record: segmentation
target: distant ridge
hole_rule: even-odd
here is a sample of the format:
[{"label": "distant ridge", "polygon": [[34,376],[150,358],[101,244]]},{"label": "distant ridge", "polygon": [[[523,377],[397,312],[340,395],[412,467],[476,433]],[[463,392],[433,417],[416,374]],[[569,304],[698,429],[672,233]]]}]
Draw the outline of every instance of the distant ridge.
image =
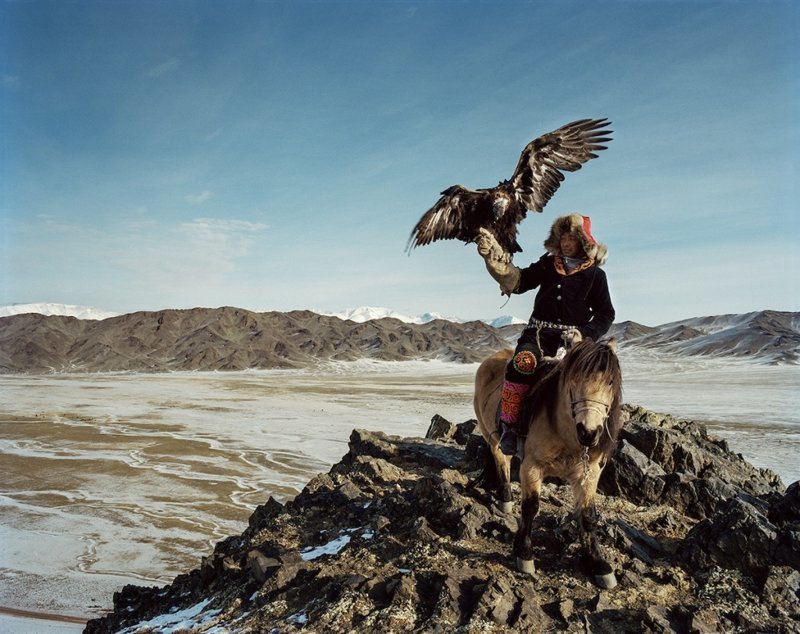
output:
[{"label": "distant ridge", "polygon": [[767,310],[742,314],[734,314],[694,318],[666,324],[653,328],[630,322],[614,324],[609,334],[616,337],[623,346],[653,349],[672,354],[698,356],[725,356],[754,359],[762,362],[796,364],[800,362],[800,313]]},{"label": "distant ridge", "polygon": [[[325,361],[350,361],[364,358],[397,361],[417,359],[475,363],[504,346],[512,346],[524,326],[520,323],[495,327],[479,321],[460,323],[437,318],[421,323],[408,323],[395,317],[377,317],[367,312],[352,315],[363,321],[303,311],[261,313],[230,307],[129,313],[100,320],[30,313],[0,317],[0,373],[145,371],[150,372],[185,370],[239,370],[251,368],[297,368]],[[745,314],[695,318],[651,328],[630,321],[613,325],[609,336],[616,336],[622,348],[643,348],[671,354],[745,358],[762,363],[797,364],[800,360],[800,313],[763,311]]]},{"label": "distant ridge", "polygon": [[[363,306],[339,312],[332,312],[316,310],[311,311],[321,315],[331,316],[360,323],[379,319],[394,318],[406,323],[421,324],[440,319],[464,324],[467,320],[434,312],[429,312],[416,316],[409,316],[399,313],[388,308]],[[34,313],[46,315],[72,316],[81,319],[100,320],[121,315],[118,313],[84,306],[49,303],[29,303],[25,304],[12,304],[0,306],[0,317],[29,313]],[[488,320],[481,320],[494,327],[499,327],[515,324],[522,324],[526,322],[514,316],[507,315]],[[271,311],[253,311],[257,312],[273,312]]]},{"label": "distant ridge", "polygon": [[424,324],[407,324],[391,317],[360,323],[306,311],[257,313],[232,307],[214,309],[202,308],[131,313],[99,321],[81,320],[74,317],[21,314],[0,318],[0,373],[70,371],[100,372],[121,371],[238,370],[253,368],[293,368],[306,366],[322,361],[349,361],[366,358],[394,361],[418,359],[474,363],[507,344],[497,329],[478,321],[461,324],[438,319]]}]

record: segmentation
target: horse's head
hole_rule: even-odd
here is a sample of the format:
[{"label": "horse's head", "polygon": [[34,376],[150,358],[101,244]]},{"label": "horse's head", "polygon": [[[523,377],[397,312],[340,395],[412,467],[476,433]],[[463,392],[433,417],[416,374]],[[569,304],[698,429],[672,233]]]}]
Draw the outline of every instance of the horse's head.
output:
[{"label": "horse's head", "polygon": [[568,399],[578,441],[584,447],[595,447],[603,440],[604,449],[615,441],[618,430],[618,418],[621,401],[621,372],[616,353],[616,341],[612,339],[609,343],[597,343],[588,339],[574,346],[564,358],[562,369],[562,395]]}]

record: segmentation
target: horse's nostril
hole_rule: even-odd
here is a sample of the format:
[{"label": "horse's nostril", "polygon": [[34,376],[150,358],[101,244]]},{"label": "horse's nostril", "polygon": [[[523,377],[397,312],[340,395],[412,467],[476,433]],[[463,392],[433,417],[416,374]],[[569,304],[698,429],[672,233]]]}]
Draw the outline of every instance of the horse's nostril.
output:
[{"label": "horse's nostril", "polygon": [[578,439],[581,445],[588,446],[594,446],[597,442],[598,437],[597,430],[589,431],[583,423],[579,423],[576,427]]}]

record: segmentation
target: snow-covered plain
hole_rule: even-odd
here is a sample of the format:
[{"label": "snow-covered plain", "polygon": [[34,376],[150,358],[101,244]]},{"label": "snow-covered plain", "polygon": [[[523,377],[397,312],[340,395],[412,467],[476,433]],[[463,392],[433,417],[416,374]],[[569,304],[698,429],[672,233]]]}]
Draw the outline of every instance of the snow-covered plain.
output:
[{"label": "snow-covered plain", "polygon": [[[472,417],[472,381],[476,367],[436,362],[391,363],[362,361],[303,370],[209,373],[0,376],[0,468],[2,475],[0,498],[0,607],[89,618],[109,608],[113,591],[128,583],[159,584],[195,567],[217,540],[241,532],[252,509],[272,495],[281,501],[294,496],[314,474],[325,471],[345,454],[351,429],[363,428],[406,436],[423,436],[434,413],[458,423]],[[800,446],[800,366],[767,366],[713,359],[667,358],[642,351],[622,352],[625,401],[682,417],[703,420],[755,465],[776,469],[787,484],[800,478],[796,456]],[[0,629],[7,630],[20,619],[0,618]]]}]

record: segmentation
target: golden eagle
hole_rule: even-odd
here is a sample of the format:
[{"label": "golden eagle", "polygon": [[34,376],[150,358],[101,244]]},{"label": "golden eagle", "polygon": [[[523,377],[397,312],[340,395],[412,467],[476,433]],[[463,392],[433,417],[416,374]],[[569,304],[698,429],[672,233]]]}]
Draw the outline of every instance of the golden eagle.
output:
[{"label": "golden eagle", "polygon": [[441,193],[441,198],[422,217],[414,228],[409,239],[407,250],[439,240],[458,239],[467,243],[476,242],[482,227],[492,233],[505,251],[511,254],[522,251],[517,241],[517,226],[525,217],[528,209],[540,213],[565,178],[563,171],[576,171],[589,160],[597,157],[596,152],[607,148],[601,144],[611,140],[608,119],[582,119],[565,125],[530,142],[522,152],[512,177],[499,183],[496,187],[475,190],[459,185],[452,186]]}]

